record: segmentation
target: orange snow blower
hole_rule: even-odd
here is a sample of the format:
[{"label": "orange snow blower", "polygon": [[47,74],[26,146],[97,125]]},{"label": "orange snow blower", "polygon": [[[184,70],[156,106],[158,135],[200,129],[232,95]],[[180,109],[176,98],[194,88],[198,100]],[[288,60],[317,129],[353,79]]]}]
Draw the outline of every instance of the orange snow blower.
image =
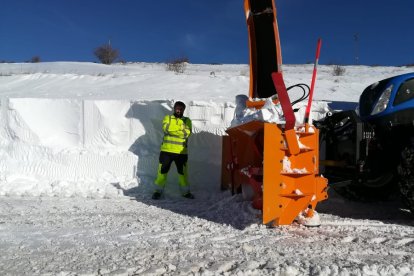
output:
[{"label": "orange snow blower", "polygon": [[313,216],[317,203],[327,198],[327,179],[319,175],[319,145],[318,130],[307,123],[299,126],[295,124],[296,120],[290,100],[283,80],[281,64],[282,65],[279,35],[276,17],[276,10],[273,0],[245,0],[244,5],[248,29],[250,57],[250,77],[249,98],[245,103],[245,108],[258,111],[264,108],[265,102],[264,98],[270,98],[274,104],[280,104],[285,121],[278,123],[266,122],[262,120],[252,120],[237,125],[226,130],[228,136],[223,136],[222,169],[222,189],[231,189],[232,193],[238,193],[242,192],[244,197],[252,201],[253,208],[262,210],[263,224],[282,225],[291,224],[299,214],[309,218]]}]

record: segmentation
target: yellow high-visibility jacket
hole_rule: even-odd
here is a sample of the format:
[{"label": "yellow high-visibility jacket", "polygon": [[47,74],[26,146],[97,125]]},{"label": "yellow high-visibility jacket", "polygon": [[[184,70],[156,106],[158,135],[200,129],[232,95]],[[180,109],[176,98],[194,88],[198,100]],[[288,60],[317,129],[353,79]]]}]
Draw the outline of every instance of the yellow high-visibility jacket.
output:
[{"label": "yellow high-visibility jacket", "polygon": [[192,132],[192,123],[189,117],[176,118],[174,115],[166,115],[163,120],[162,126],[164,133],[163,141],[161,147],[161,151],[174,153],[181,154],[187,154],[187,144],[188,138]]}]

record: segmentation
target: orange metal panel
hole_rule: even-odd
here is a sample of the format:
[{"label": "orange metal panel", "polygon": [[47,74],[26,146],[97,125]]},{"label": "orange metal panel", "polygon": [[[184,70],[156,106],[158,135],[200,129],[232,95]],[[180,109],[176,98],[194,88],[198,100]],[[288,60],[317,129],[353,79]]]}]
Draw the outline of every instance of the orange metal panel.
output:
[{"label": "orange metal panel", "polygon": [[290,129],[285,131],[286,142],[289,152],[294,155],[298,154],[300,151],[297,139],[295,130],[294,129]]},{"label": "orange metal panel", "polygon": [[264,127],[265,128],[264,135],[264,149],[263,172],[263,216],[262,220],[264,225],[281,217],[284,207],[286,204],[279,195],[283,192],[285,185],[281,174],[282,168],[282,164],[285,152],[282,148],[284,141],[281,130],[277,125],[266,123]]},{"label": "orange metal panel", "polygon": [[240,192],[242,184],[246,184],[251,182],[249,177],[246,173],[246,169],[249,167],[262,167],[263,153],[263,122],[254,121],[232,128],[225,130],[229,135],[229,142],[224,144],[223,145],[223,151],[227,152],[225,156],[232,156],[223,164],[222,165],[222,170],[227,169],[229,166],[232,170],[230,171],[231,187],[233,192]]},{"label": "orange metal panel", "polygon": [[[251,198],[254,208],[262,209],[263,215],[262,220],[264,224],[282,225],[289,224],[302,212],[307,211],[310,217],[318,202],[327,198],[326,188],[328,180],[318,175],[318,130],[313,128],[306,128],[306,132],[300,131],[287,135],[280,125],[256,121],[253,121],[227,130],[229,136],[223,144],[223,150],[228,152],[223,156],[223,170],[230,167],[230,173],[223,173],[222,181],[230,181],[231,185],[221,184],[225,187],[231,187],[234,192],[240,192],[243,186],[249,188],[253,194]],[[291,150],[286,146],[289,135],[297,142],[297,135],[301,146],[296,154],[292,154]],[[284,158],[290,162],[290,170],[284,170]]]},{"label": "orange metal panel", "polygon": [[[314,133],[304,133],[298,132],[294,135],[299,135],[299,140],[306,148],[301,150],[296,154],[292,154],[284,145],[288,136],[279,129],[275,124],[265,123],[264,130],[263,195],[263,223],[266,224],[271,222],[275,225],[291,224],[296,217],[310,206],[313,210],[318,202],[327,198],[326,190],[327,182],[325,178],[318,176],[317,161],[319,157],[318,152],[318,132],[316,129]],[[287,157],[291,165],[291,169],[303,169],[306,171],[300,172],[291,172],[283,171],[283,159]]]}]

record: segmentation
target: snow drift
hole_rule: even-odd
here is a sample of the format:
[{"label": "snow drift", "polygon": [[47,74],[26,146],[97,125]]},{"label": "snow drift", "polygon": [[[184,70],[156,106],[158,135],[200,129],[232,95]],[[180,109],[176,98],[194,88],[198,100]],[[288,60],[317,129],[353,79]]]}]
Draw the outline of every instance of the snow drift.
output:
[{"label": "snow drift", "polygon": [[[0,195],[32,195],[71,196],[75,193],[82,196],[113,196],[120,192],[115,186],[127,187],[137,184],[135,178],[149,185],[157,167],[159,147],[162,140],[161,122],[164,115],[171,113],[172,101],[84,100],[70,99],[35,99],[20,98],[16,99],[1,99],[1,149],[0,172],[1,176]],[[193,153],[190,158],[191,170],[190,181],[201,187],[212,186],[219,182],[221,155],[221,136],[232,119],[234,110],[232,105],[199,102],[192,102],[185,111],[193,121],[193,135],[188,146]]]}]

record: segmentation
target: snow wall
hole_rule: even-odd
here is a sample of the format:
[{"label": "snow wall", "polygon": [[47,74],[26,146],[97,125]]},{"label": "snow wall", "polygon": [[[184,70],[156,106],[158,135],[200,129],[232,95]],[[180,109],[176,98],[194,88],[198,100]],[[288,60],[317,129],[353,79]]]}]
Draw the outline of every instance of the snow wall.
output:
[{"label": "snow wall", "polygon": [[[141,192],[151,191],[158,164],[158,157],[162,136],[161,122],[164,116],[171,113],[173,101],[84,100],[68,99],[15,98],[1,99],[0,128],[0,195],[39,196],[55,196],[110,197]],[[193,120],[193,134],[189,141],[189,178],[193,191],[198,191],[214,189],[219,191],[220,183],[221,155],[221,137],[232,120],[235,108],[232,104],[204,102],[193,102],[188,104],[185,114]],[[174,164],[169,175],[166,193],[178,193],[177,176]]]},{"label": "snow wall", "polygon": [[[154,188],[153,183],[158,166],[158,157],[163,134],[161,127],[163,116],[172,113],[173,100],[152,101],[57,99],[27,98],[5,98],[1,100],[0,125],[0,195],[35,196],[53,196],[110,197],[143,193],[151,194]],[[234,117],[236,105],[232,103],[222,103],[193,101],[188,103],[185,115],[191,118],[193,123],[193,133],[189,140],[189,181],[193,192],[209,196],[220,190],[222,138]],[[174,164],[168,176],[166,194],[179,197],[178,178]],[[312,118],[320,118],[327,110],[326,103],[313,106]],[[298,118],[302,118],[306,107],[302,106],[296,114]]]}]

